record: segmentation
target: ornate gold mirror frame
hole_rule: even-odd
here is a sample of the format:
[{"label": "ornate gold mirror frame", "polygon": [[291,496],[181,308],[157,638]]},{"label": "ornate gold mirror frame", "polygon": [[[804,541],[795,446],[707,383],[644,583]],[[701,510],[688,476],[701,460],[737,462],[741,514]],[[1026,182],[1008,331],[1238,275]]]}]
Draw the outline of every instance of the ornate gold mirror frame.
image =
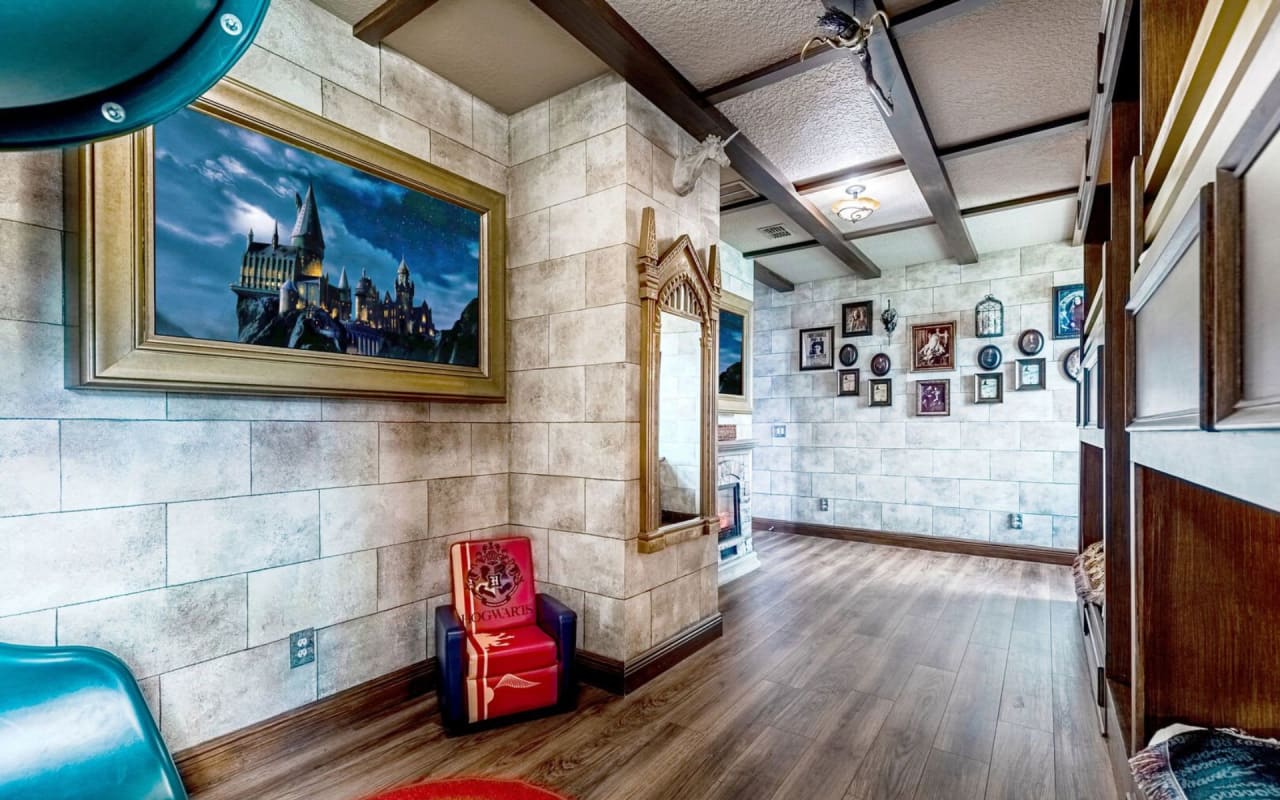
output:
[{"label": "ornate gold mirror frame", "polygon": [[[659,551],[670,545],[719,530],[715,514],[715,429],[718,334],[721,283],[716,246],[710,246],[709,266],[704,266],[688,235],[682,235],[659,256],[656,237],[654,209],[645,207],[642,214],[638,260],[642,328],[640,438],[641,480],[640,494],[641,510],[639,549],[646,554]],[[700,453],[700,516],[663,527],[661,521],[658,442],[661,311],[696,321],[701,326]]]}]

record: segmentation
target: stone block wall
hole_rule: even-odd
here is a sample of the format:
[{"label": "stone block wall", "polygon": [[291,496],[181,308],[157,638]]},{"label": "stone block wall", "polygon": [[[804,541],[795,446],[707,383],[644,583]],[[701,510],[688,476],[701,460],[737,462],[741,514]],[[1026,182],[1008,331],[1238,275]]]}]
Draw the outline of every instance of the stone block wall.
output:
[{"label": "stone block wall", "polygon": [[[1082,281],[1082,250],[1061,243],[986,254],[976,265],[942,261],[885,270],[880,279],[864,280],[851,277],[802,284],[787,294],[756,286],[754,348],[755,516],[859,528],[1071,549],[1077,545],[1078,435],[1075,426],[1076,386],[1061,371],[1062,358],[1079,340],[1052,340],[1051,288]],[[848,341],[858,347],[863,395],[836,398],[836,370],[799,372],[797,351],[798,329],[835,325],[837,348]],[[957,321],[957,369],[949,372],[910,373],[909,334],[912,323]],[[1013,371],[1018,333],[1034,327],[1046,335],[1046,391],[1013,391]],[[993,343],[1003,350],[1004,404],[974,404],[973,383],[978,350]],[[916,417],[916,382],[933,379],[951,379],[951,416]],[[974,337],[974,306],[990,292],[1005,304],[1005,336],[993,340]],[[841,339],[839,317],[842,302],[874,300],[874,336]],[[893,407],[869,407],[870,357],[884,351],[892,359]],[[879,317],[888,299],[900,315],[893,336],[885,336]],[[1009,527],[1009,513],[1023,514],[1022,530]],[[773,426],[786,425],[786,437],[773,438]]]},{"label": "stone block wall", "polygon": [[584,649],[619,660],[630,659],[717,611],[714,541],[707,537],[650,555],[639,554],[639,374],[640,330],[636,250],[642,208],[654,207],[661,248],[686,232],[703,255],[719,235],[718,169],[712,164],[689,197],[678,197],[670,185],[675,156],[690,139],[677,125],[615,75],[606,75],[511,116],[510,146],[509,351],[512,456],[510,522],[547,537],[549,553],[547,579],[581,615]]},{"label": "stone block wall", "polygon": [[[0,382],[0,641],[96,645],[120,654],[135,672],[171,749],[179,750],[421,660],[432,653],[431,609],[447,599],[447,544],[508,530],[508,406],[67,390],[64,386],[64,334],[73,320],[63,310],[61,153],[33,152],[0,155]],[[391,50],[369,47],[352,37],[350,26],[304,0],[275,0],[256,45],[232,73],[251,85],[497,189],[506,191],[507,117]],[[316,627],[320,656],[314,665],[290,670],[288,634]],[[537,568],[550,573],[546,536],[537,540]]]}]

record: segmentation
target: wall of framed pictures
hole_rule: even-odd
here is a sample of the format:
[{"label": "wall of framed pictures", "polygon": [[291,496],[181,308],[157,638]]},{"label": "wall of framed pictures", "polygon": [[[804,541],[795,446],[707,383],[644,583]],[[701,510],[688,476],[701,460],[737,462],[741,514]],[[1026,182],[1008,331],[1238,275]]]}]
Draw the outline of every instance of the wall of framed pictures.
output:
[{"label": "wall of framed pictures", "polygon": [[[924,534],[1068,549],[1076,547],[1078,498],[1077,387],[1079,338],[1055,335],[1081,325],[1083,308],[1078,298],[1084,270],[1082,250],[1062,243],[987,254],[974,266],[937,261],[888,271],[876,280],[835,279],[800,285],[788,294],[757,286],[755,308],[754,425],[757,444],[754,507],[757,518],[820,523],[879,531]],[[881,315],[890,304],[898,314],[894,333],[887,334]],[[1022,514],[1023,528],[1010,528],[1009,514]],[[856,394],[849,384],[855,372],[860,385]]]}]

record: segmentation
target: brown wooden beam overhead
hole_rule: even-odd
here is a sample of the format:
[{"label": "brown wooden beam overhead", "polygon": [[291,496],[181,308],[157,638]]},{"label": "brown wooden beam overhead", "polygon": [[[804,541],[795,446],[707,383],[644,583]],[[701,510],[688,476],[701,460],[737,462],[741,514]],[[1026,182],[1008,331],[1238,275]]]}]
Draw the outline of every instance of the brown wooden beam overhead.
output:
[{"label": "brown wooden beam overhead", "polygon": [[[1078,113],[1050,121],[965,142],[946,148],[938,148],[939,157],[944,161],[963,156],[976,154],[1008,145],[1023,143],[1075,129],[1087,127],[1089,116],[1087,110]],[[898,157],[822,175],[796,183],[796,192],[806,194],[845,184],[855,180],[865,180],[908,169],[906,162]]]},{"label": "brown wooden beam overhead", "polygon": [[437,0],[388,0],[353,25],[353,36],[371,45],[377,46],[388,36],[437,2]]},{"label": "brown wooden beam overhead", "polygon": [[[531,0],[534,4],[684,129],[698,139],[712,133],[726,137],[738,130],[731,121],[707,103],[698,90],[663,57],[604,0]],[[791,182],[741,133],[728,143],[726,150],[735,168],[749,185],[772,202],[786,215],[856,274],[865,277],[877,277],[881,272],[868,258],[844,241],[841,233],[813,203],[797,194]]]},{"label": "brown wooden beam overhead", "polygon": [[795,287],[794,283],[782,277],[768,268],[758,263],[754,264],[754,278],[756,282],[764,285],[776,291],[785,293],[794,291]]},{"label": "brown wooden beam overhead", "polygon": [[[976,262],[979,258],[964,221],[949,177],[937,153],[935,144],[898,46],[893,37],[877,33],[867,43],[875,78],[892,100],[892,113],[880,112],[892,135],[942,234],[950,256],[962,264]],[[880,8],[880,0],[832,0],[832,5],[860,19],[870,19]]]},{"label": "brown wooden beam overhead", "polygon": [[[798,53],[794,55],[709,88],[703,95],[710,104],[717,104],[824,65],[839,57],[849,57],[845,51],[828,49],[814,53],[801,61]],[[924,5],[893,17],[891,21],[891,29],[898,35],[905,35],[954,16],[968,12],[991,0],[935,0]]]},{"label": "brown wooden beam overhead", "polygon": [[[967,218],[1072,197],[1077,194],[1078,187],[1073,186],[1060,189],[968,208],[962,210],[963,216]],[[932,217],[927,217],[844,233],[846,240],[853,241],[879,235],[928,226],[933,223]]]},{"label": "brown wooden beam overhead", "polygon": [[814,249],[820,246],[815,240],[804,241],[786,244],[742,253],[743,257],[747,259],[756,259],[787,254],[795,252]]}]

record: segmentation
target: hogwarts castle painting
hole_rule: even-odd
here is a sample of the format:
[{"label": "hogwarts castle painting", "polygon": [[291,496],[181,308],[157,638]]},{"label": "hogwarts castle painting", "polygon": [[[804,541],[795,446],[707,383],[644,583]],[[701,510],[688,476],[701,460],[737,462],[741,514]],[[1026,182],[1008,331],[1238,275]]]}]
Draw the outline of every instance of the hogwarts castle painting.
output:
[{"label": "hogwarts castle painting", "polygon": [[470,210],[193,111],[184,111],[156,127],[156,333],[291,349],[469,366],[480,363],[479,216]]}]

